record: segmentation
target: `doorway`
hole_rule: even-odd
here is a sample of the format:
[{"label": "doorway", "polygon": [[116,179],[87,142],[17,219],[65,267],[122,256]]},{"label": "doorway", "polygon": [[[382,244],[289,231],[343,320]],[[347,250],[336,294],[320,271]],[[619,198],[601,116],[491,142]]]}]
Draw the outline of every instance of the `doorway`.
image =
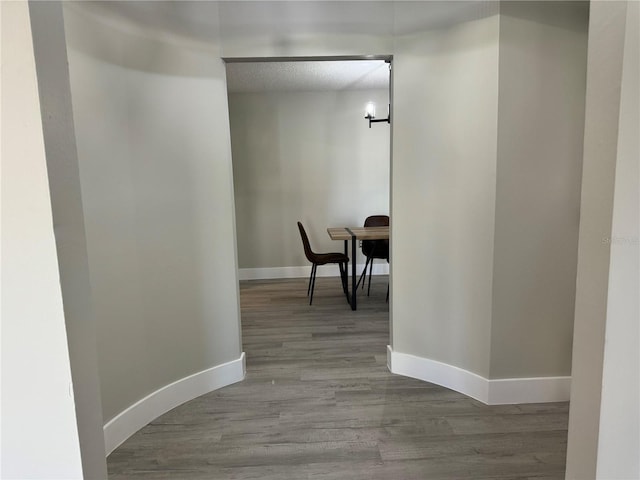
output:
[{"label": "doorway", "polygon": [[[225,59],[231,135],[239,280],[307,278],[310,266],[304,256],[296,222],[301,221],[307,230],[314,248],[319,251],[339,251],[343,246],[327,237],[326,227],[361,225],[369,215],[389,214],[390,205],[391,133],[389,124],[383,122],[370,124],[365,117],[367,106],[374,103],[377,118],[388,116],[391,102],[391,56],[374,57]],[[370,295],[380,295],[385,303],[387,286],[386,280],[377,286],[375,282]],[[374,266],[374,274],[388,274],[388,264],[379,260]],[[317,273],[319,277],[338,274],[335,265]],[[359,273],[365,260],[359,251],[357,261]],[[314,297],[314,305],[322,301],[320,297]]]}]

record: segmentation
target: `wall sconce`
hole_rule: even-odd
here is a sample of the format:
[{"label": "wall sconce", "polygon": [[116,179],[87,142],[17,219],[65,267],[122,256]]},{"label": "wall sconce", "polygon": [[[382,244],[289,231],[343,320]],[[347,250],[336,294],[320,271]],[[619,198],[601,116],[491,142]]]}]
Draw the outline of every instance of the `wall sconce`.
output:
[{"label": "wall sconce", "polygon": [[383,118],[379,119],[375,118],[375,105],[373,102],[369,102],[366,107],[366,114],[364,118],[369,120],[369,128],[371,128],[371,124],[377,122],[385,122],[390,124],[390,103],[387,118]]}]

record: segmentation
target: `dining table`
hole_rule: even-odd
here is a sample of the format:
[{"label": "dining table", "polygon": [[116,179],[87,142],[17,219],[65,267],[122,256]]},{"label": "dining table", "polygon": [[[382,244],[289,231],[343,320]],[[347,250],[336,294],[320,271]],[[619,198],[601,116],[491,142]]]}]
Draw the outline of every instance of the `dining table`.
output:
[{"label": "dining table", "polygon": [[331,227],[327,228],[327,232],[332,240],[340,240],[344,241],[344,252],[348,257],[348,244],[351,240],[351,282],[352,286],[350,294],[348,291],[348,281],[347,284],[347,298],[352,310],[357,310],[357,281],[356,264],[357,242],[364,240],[388,240],[390,235],[390,230],[389,226],[377,226],[373,227]]}]

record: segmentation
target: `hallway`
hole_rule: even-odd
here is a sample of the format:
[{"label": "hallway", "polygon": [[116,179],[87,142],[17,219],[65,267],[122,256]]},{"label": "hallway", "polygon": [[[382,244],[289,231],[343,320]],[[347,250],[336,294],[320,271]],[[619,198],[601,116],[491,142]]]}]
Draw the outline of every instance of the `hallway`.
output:
[{"label": "hallway", "polygon": [[111,454],[108,461],[109,479],[323,479],[375,480],[380,479],[564,479],[568,413],[568,403],[488,406],[456,392],[417,380],[390,374],[386,366],[386,346],[389,342],[388,305],[385,301],[387,276],[374,277],[370,297],[360,296],[358,312],[351,311],[346,303],[337,278],[318,278],[312,307],[306,300],[306,279],[241,282],[243,348],[247,359],[246,381],[206,394],[170,411],[139,431]]}]

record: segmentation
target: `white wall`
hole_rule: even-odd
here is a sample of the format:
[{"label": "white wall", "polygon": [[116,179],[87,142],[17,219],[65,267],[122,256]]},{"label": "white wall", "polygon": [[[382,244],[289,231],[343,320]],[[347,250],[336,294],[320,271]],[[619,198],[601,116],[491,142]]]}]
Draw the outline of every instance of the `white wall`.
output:
[{"label": "white wall", "polygon": [[188,376],[234,360],[241,356],[231,161],[224,64],[215,45],[203,45],[138,29],[122,20],[92,16],[91,8],[78,4],[64,4],[71,80],[94,309],[97,322],[97,343],[104,418],[107,422],[142,398]]},{"label": "white wall", "polygon": [[71,100],[70,85],[63,20],[62,5],[58,2],[32,2],[30,6],[30,11],[40,98],[42,120],[54,225],[62,291],[75,400],[84,476],[90,478],[103,478],[107,475],[104,459],[105,447],[102,426],[103,422],[97,364],[95,322],[91,302],[91,294],[83,206],[80,183]]},{"label": "white wall", "polygon": [[577,246],[585,79],[587,6],[583,3],[508,2],[500,4],[500,15],[486,10],[482,16],[419,34],[397,38],[394,53],[394,112],[392,174],[392,348],[389,359],[393,371],[440,383],[491,403],[564,400],[568,398]]},{"label": "white wall", "polygon": [[580,2],[549,2],[542,4],[523,2],[502,2],[500,12],[499,89],[496,207],[491,336],[491,378],[570,376],[580,202],[586,66],[588,3]]},{"label": "white wall", "polygon": [[491,317],[491,297],[496,171],[499,17],[495,15],[427,33],[398,38],[394,55],[392,216],[393,350],[446,363],[488,377],[489,372]]},{"label": "white wall", "polygon": [[640,152],[638,134],[640,130],[640,77],[639,73],[640,45],[640,2],[628,2],[627,7],[620,100],[617,159],[615,169],[615,185],[610,243],[609,279],[604,346],[602,391],[599,430],[596,477],[602,479],[640,479],[640,381],[640,340],[639,299],[640,288],[639,221]]},{"label": "white wall", "polygon": [[368,101],[374,101],[380,110],[386,112],[389,101],[389,90],[346,90],[341,91],[266,92],[262,93],[235,93],[229,95],[229,111],[232,143],[239,267],[243,269],[307,266],[296,222],[302,222],[316,251],[342,251],[344,245],[330,240],[326,232],[328,226],[360,225],[369,214],[389,214],[390,129],[388,124],[374,124],[370,129],[364,117],[364,107]]},{"label": "white wall", "polygon": [[[624,44],[625,40],[626,2],[596,2],[590,4],[588,65],[587,74],[584,148],[574,334],[572,365],[572,384],[568,439],[566,479],[583,479],[596,478],[603,378],[603,360],[605,345],[605,329],[607,325],[607,304],[610,273],[615,283],[618,275],[625,275],[623,270],[610,272],[610,257],[612,225],[616,164],[618,160],[618,143]],[[620,292],[619,303],[612,308],[615,316],[616,307],[626,305],[626,299],[633,301],[626,289]],[[614,365],[627,376],[631,374],[631,359],[625,359],[622,364]],[[616,252],[615,264],[629,253]],[[622,163],[631,173],[634,169],[625,158]],[[625,435],[620,435],[620,441],[636,443]],[[614,319],[624,322],[624,315]],[[625,193],[619,199],[626,203]]]},{"label": "white wall", "polygon": [[2,46],[2,176],[1,180],[2,276],[1,316],[2,320],[1,358],[2,372],[2,434],[0,477],[10,479],[81,479],[83,475],[72,379],[54,233],[34,56],[27,2],[2,2],[0,6]]}]

